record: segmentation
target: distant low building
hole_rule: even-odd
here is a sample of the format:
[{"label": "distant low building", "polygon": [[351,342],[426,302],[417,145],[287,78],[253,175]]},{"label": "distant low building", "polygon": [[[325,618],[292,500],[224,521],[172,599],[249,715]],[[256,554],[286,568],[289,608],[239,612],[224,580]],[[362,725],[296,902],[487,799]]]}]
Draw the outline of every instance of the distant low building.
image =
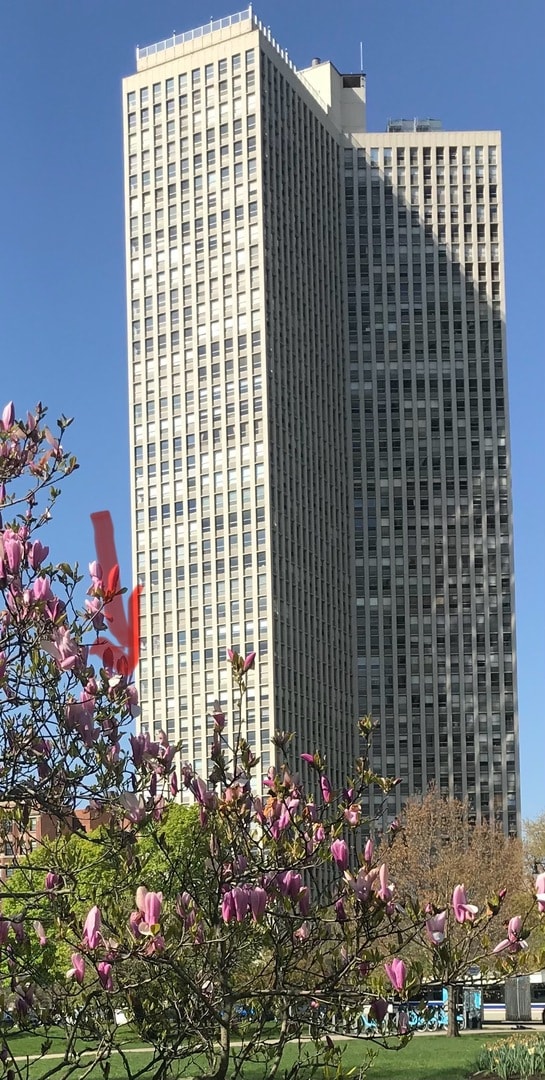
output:
[{"label": "distant low building", "polygon": [[107,815],[103,812],[90,807],[81,808],[75,811],[71,819],[64,823],[47,814],[31,814],[26,828],[21,827],[16,821],[9,816],[9,808],[4,807],[0,823],[0,882],[6,881],[16,868],[21,859],[47,841],[52,841],[62,835],[68,835],[74,832],[91,832],[107,821]]}]

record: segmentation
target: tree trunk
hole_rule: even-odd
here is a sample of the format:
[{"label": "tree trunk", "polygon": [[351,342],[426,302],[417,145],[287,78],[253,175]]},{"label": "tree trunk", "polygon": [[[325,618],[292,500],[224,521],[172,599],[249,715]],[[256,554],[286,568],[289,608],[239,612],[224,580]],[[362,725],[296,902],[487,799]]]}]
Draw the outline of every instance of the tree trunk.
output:
[{"label": "tree trunk", "polygon": [[277,1075],[280,1065],[285,1046],[289,1039],[289,1019],[286,1012],[282,1020],[280,1034],[275,1053],[271,1060],[268,1064],[266,1076],[266,1080],[276,1080]]},{"label": "tree trunk", "polygon": [[217,1048],[213,1054],[213,1058],[206,1073],[199,1073],[199,1076],[188,1075],[186,1080],[226,1080],[231,1062],[230,1052],[231,1048],[230,1025],[230,1018],[231,1010],[229,1010],[229,1021],[220,1025],[219,1037],[215,1045]]},{"label": "tree trunk", "polygon": [[229,1008],[229,1018],[227,1023],[222,1023],[220,1030],[220,1035],[219,1048],[216,1056],[214,1073],[210,1075],[210,1080],[225,1080],[228,1072],[230,1061],[230,1034],[231,1012]]},{"label": "tree trunk", "polygon": [[448,1020],[447,1035],[450,1037],[458,1037],[460,1034],[457,1021],[457,1008],[456,985],[450,985],[447,987],[448,991]]}]

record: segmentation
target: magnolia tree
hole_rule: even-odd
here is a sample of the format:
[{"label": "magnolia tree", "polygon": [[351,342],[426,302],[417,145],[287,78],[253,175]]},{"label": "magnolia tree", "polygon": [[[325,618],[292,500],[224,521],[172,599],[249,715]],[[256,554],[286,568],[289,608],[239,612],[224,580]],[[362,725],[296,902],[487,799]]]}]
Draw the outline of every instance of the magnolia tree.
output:
[{"label": "magnolia tree", "polygon": [[[104,645],[99,663],[91,663],[93,641],[108,626],[108,609],[121,590],[116,570],[106,579],[95,561],[85,603],[77,607],[78,572],[53,562],[38,535],[58,494],[57,481],[77,467],[60,443],[68,422],[62,418],[57,437],[45,425],[42,407],[18,422],[11,404],[4,410],[0,435],[1,494],[0,579],[3,601],[0,625],[0,726],[4,759],[0,768],[0,802],[4,815],[23,836],[32,816],[42,812],[58,822],[58,833],[1,886],[4,915],[0,916],[1,1058],[10,1077],[20,1070],[8,1023],[44,1023],[43,1054],[50,1050],[49,1029],[60,1024],[66,1032],[64,1061],[48,1061],[48,1075],[62,1067],[81,1077],[116,1051],[127,1072],[160,1078],[179,1073],[216,1079],[243,1076],[246,1066],[258,1067],[265,1078],[310,1076],[313,1065],[328,1063],[331,1075],[342,1076],[342,1046],[330,1038],[334,1030],[359,1033],[361,1013],[367,1013],[363,1031],[396,1046],[407,1040],[405,1012],[388,1013],[388,997],[402,1001],[418,990],[427,948],[436,977],[456,982],[466,954],[515,955],[524,948],[524,919],[513,917],[502,940],[492,941],[489,928],[501,911],[501,898],[483,914],[467,899],[463,884],[439,905],[404,897],[389,879],[387,860],[378,858],[361,807],[370,784],[387,793],[394,782],[374,774],[368,760],[373,721],[360,720],[361,754],[343,791],[333,790],[325,762],[316,748],[296,748],[291,734],[279,733],[275,740],[279,763],[263,784],[258,760],[242,734],[244,701],[255,658],[228,652],[240,713],[234,745],[227,745],[223,708],[215,703],[209,775],[199,777],[162,734],[156,739],[130,733],[138,702],[126,661]],[[169,801],[180,789],[195,802],[198,822],[192,843],[184,846],[169,828]],[[102,812],[103,827],[74,846],[65,836],[77,826],[76,809],[90,803]],[[122,1012],[150,1048],[144,1064],[120,1042],[115,1019]],[[90,1038],[95,1057],[78,1059],[81,1034]],[[544,882],[538,879],[537,907],[545,908]]]}]

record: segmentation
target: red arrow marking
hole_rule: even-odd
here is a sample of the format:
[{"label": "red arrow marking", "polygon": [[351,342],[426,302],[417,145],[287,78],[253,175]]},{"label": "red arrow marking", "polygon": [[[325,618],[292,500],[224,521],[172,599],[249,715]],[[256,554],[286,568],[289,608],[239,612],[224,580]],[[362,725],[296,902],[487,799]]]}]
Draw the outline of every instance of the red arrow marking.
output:
[{"label": "red arrow marking", "polygon": [[[128,597],[128,619],[126,615],[122,595],[116,595],[107,605],[106,611],[111,632],[119,644],[115,645],[111,640],[100,635],[90,648],[90,653],[99,655],[103,661],[107,649],[113,657],[113,666],[128,677],[133,673],[138,663],[140,630],[139,601],[143,586],[137,586]],[[94,530],[96,557],[102,568],[106,591],[114,591],[119,588],[119,568],[112,520],[109,511],[100,511],[91,515]]]}]

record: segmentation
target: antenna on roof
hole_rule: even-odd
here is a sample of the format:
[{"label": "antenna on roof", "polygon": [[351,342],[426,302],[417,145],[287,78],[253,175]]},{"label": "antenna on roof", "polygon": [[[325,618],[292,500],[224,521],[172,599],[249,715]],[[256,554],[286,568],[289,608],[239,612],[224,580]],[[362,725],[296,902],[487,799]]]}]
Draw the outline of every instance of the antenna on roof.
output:
[{"label": "antenna on roof", "polygon": [[360,41],[360,72],[363,73],[363,43],[364,42]]}]

